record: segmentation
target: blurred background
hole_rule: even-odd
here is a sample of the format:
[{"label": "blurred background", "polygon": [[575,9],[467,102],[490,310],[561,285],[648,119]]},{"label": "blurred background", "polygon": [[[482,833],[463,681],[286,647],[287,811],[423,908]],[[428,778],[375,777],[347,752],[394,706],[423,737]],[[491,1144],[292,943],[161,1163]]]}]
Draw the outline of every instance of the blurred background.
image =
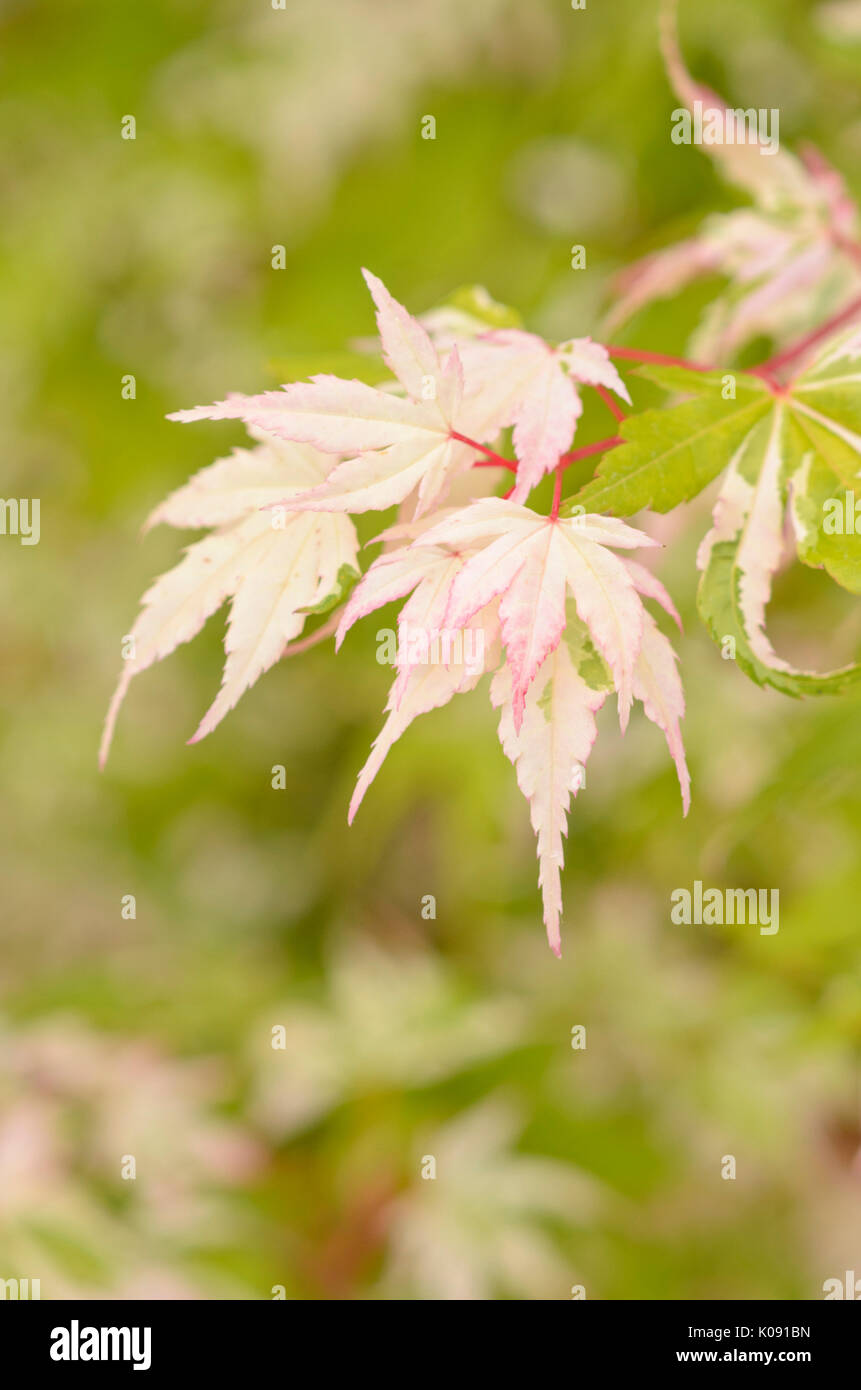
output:
[{"label": "blurred background", "polygon": [[[386,613],[359,626],[336,660],[330,644],[275,667],[202,745],[184,746],[219,686],[224,619],[133,684],[105,775],[95,770],[99,731],[141,592],[177,558],[183,538],[162,528],[140,539],[141,521],[164,494],[243,438],[238,425],[170,425],[165,412],[337,366],[346,344],[374,329],[359,266],[368,265],[416,313],[477,282],[550,337],[598,333],[612,272],[693,229],[705,213],[737,204],[700,151],[670,145],[671,96],[659,58],[653,0],[615,0],[574,12],[566,0],[286,0],[154,0],[135,6],[104,0],[0,0],[0,263],[3,496],[41,498],[41,543],[0,539],[2,661],[0,751],[0,1279],[40,1278],[42,1298],[568,1299],[577,1285],[592,1299],[819,1299],[824,1280],[861,1267],[861,855],[859,698],[797,703],[755,688],[712,645],[696,619],[694,552],[707,523],[708,498],[677,514],[663,574],[686,620],[681,650],[694,804],[687,822],[660,734],[640,716],[622,741],[609,713],[569,826],[561,964],[546,949],[528,811],[498,745],[486,687],[419,721],[389,757],[350,832],[345,821],[351,785],[380,724],[390,673],[373,659]],[[725,0],[683,7],[682,34],[691,69],[739,106],[779,106],[783,142],[812,138],[861,191],[861,4]],[[799,659],[847,658],[860,627],[846,594],[797,565],[779,578],[772,627],[777,649]],[[780,932],[672,925],[669,894],[694,883],[780,890]],[[679,353],[717,283],[706,281],[616,334],[624,342]],[[585,416],[579,440],[607,433],[603,418]],[[574,243],[587,246],[587,269],[570,268]],[[721,1179],[723,1156],[736,1157],[737,1179]]]}]

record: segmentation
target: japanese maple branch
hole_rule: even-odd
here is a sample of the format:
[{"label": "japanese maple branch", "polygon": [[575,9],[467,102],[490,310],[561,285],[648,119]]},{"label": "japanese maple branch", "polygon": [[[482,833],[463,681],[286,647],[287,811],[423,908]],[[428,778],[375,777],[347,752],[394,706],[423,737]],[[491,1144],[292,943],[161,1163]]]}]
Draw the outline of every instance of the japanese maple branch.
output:
[{"label": "japanese maple branch", "polygon": [[560,461],[556,468],[555,473],[554,490],[550,517],[554,522],[558,519],[561,500],[562,479],[565,465]]},{"label": "japanese maple branch", "polygon": [[572,464],[598,453],[605,452],[625,442],[621,435],[616,435],[581,447],[563,454],[560,459],[560,464],[566,468]]},{"label": "japanese maple branch", "polygon": [[[843,309],[779,353],[746,370],[748,374],[760,377],[774,390],[780,391],[780,385],[772,378],[775,372],[793,362],[810,348],[861,314],[861,296],[857,296]],[[694,362],[683,358],[631,348],[609,345],[607,351],[611,357],[638,362],[682,367],[699,372],[721,370],[717,366]]]},{"label": "japanese maple branch", "polygon": [[623,421],[626,417],[625,411],[619,405],[612,393],[604,387],[596,384],[595,389],[602,401],[613,416],[619,422]]},{"label": "japanese maple branch", "polygon": [[766,361],[751,369],[752,374],[761,376],[775,371],[794,361],[810,348],[837,329],[850,321],[861,313],[861,296],[854,299],[845,309],[834,315],[795,343]]},{"label": "japanese maple branch", "polygon": [[[517,468],[517,463],[498,454],[463,434],[452,431],[451,437],[487,455],[487,457],[475,461],[473,467],[501,467],[514,472]],[[621,436],[617,435],[597,441],[561,455],[560,462],[566,467],[574,463],[622,444],[624,440]]]},{"label": "japanese maple branch", "polygon": [[[777,395],[784,390],[773,373],[793,362],[810,348],[861,313],[861,295],[845,308],[781,352],[747,370],[748,374],[757,376]],[[636,362],[679,367],[699,372],[720,370],[713,365],[694,362],[685,358],[644,350],[611,345],[606,349],[611,358]],[[554,493],[551,516],[558,517],[563,471],[573,464],[596,454],[607,452],[625,442],[621,435],[615,435],[561,455],[555,473]],[[484,456],[473,463],[477,467],[501,467],[516,474],[518,464],[484,445],[457,431],[451,431],[451,438],[471,447]],[[606,389],[598,385],[595,389],[616,420],[621,422],[626,418],[625,413]]]},{"label": "japanese maple branch", "polygon": [[698,363],[684,358],[639,349],[608,345],[606,349],[610,357],[642,363],[680,367],[699,372],[705,372],[715,370],[713,366],[709,364]]},{"label": "japanese maple branch", "polygon": [[467,445],[484,454],[485,458],[475,461],[473,466],[482,467],[502,467],[512,471],[516,471],[517,465],[515,461],[505,458],[494,451],[463,434],[453,430],[450,435],[451,438]]}]

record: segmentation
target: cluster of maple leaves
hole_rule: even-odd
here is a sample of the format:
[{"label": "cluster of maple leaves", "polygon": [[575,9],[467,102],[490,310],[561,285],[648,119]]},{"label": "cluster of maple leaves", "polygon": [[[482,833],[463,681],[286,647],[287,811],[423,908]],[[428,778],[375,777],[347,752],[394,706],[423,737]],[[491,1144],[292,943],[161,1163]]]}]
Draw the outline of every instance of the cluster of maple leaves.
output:
[{"label": "cluster of maple leaves", "polygon": [[[695,235],[649,255],[622,271],[615,282],[616,301],[603,327],[609,335],[651,301],[675,295],[697,277],[721,275],[726,286],[711,297],[689,342],[689,352],[699,360],[724,362],[757,337],[779,341],[802,336],[812,324],[823,322],[861,292],[861,253],[858,210],[841,174],[810,144],[802,144],[799,156],[782,146],[764,157],[758,145],[736,128],[734,141],[707,146],[707,152],[726,181],[752,199],[754,205],[707,217]],[[681,57],[676,30],[676,0],[664,0],[662,34],[666,72],[679,100],[690,110],[698,103],[707,111],[727,109],[721,97],[692,78]],[[731,123],[737,127],[737,114],[730,112]]]},{"label": "cluster of maple leaves", "polygon": [[[405,599],[398,627],[431,636],[480,628],[482,661],[427,660],[428,646],[399,642],[387,718],[360,778],[350,809],[351,818],[388,750],[415,717],[445,703],[492,671],[491,700],[500,713],[500,739],[532,808],[549,941],[559,951],[560,882],[566,814],[595,738],[595,713],[614,689],[623,730],[635,698],[664,731],[677,764],[686,806],[689,786],[679,728],[683,698],[672,647],[642,603],[645,596],[676,612],[658,578],[626,554],[657,543],[618,518],[591,513],[539,515],[522,501],[569,447],[581,409],[580,385],[604,386],[628,400],[628,393],[605,349],[585,338],[552,348],[533,334],[514,329],[485,332],[476,318],[472,334],[439,350],[426,328],[394,300],[376,276],[364,273],[375,302],[383,357],[394,379],[381,388],[324,375],[257,396],[240,396],[173,416],[181,420],[240,418],[258,443],[206,468],[157,508],[149,523],[216,528],[150,589],[131,635],[131,651],[109,717],[103,748],[105,757],[117,711],[132,677],[191,637],[228,597],[232,597],[223,685],[191,741],[207,735],[302,631],[309,616],[338,604],[358,572],[358,539],[349,514],[407,504],[408,517],[382,533],[386,550],[372,563],[344,605],[337,631],[338,646],[356,620],[395,600]],[[470,471],[505,427],[513,427],[515,482],[509,498],[481,497],[460,508],[439,506],[457,475]]]},{"label": "cluster of maple leaves", "polygon": [[[861,463],[861,330],[852,327],[861,305],[850,300],[824,328],[757,369],[729,373],[620,349],[647,362],[635,369],[683,401],[626,416],[612,398],[631,399],[607,348],[585,337],[554,345],[516,326],[496,326],[477,295],[468,308],[414,317],[367,271],[387,378],[376,386],[328,375],[174,414],[176,421],[240,419],[254,443],[205,468],[157,508],[148,522],[212,530],[145,594],[125,667],[105,725],[102,762],[130,679],[195,635],[212,613],[232,598],[222,687],[191,741],[210,733],[256,679],[297,643],[310,617],[336,610],[317,632],[341,643],[356,620],[400,599],[399,631],[426,634],[425,645],[399,641],[384,725],[361,772],[349,811],[351,820],[388,751],[413,720],[491,676],[490,699],[499,713],[499,738],[529,805],[537,843],[545,923],[551,948],[559,955],[563,835],[596,733],[595,715],[613,691],[623,732],[635,700],[665,735],[688,810],[690,783],[680,731],[684,700],[673,647],[644,599],[679,619],[658,577],[630,553],[657,543],[624,520],[648,509],[667,512],[725,473],[711,528],[700,549],[699,611],[719,643],[731,636],[739,666],[755,680],[794,695],[840,690],[861,678],[857,663],[823,674],[798,669],[774,653],[764,627],[772,579],[784,553],[787,517],[801,562],[826,569],[841,586],[861,593],[861,537],[830,533],[823,518],[857,480]],[[746,249],[741,293],[730,293],[719,310],[724,348],[765,327],[781,337],[772,309],[793,297],[793,314],[812,317],[827,256],[845,257],[856,215],[841,184],[811,157],[804,167],[782,151],[774,164],[754,148],[731,154],[729,174],[761,196],[770,216],[781,216],[788,262],[761,255],[767,214],[737,213],[723,245]],[[590,481],[562,503],[562,479],[582,408],[582,389],[596,389],[619,422]],[[630,277],[622,313],[681,282],[693,268],[714,268],[714,233],[655,258]],[[395,508],[400,514],[377,538],[385,548],[361,576],[352,514]],[[476,468],[508,468],[514,483],[505,497],[478,495]],[[428,659],[434,637],[468,632],[482,660],[465,662],[456,644],[446,642],[441,659]],[[529,508],[529,495],[549,472],[557,478],[549,516]],[[669,68],[686,101],[703,98],[672,50]],[[509,429],[514,458],[495,452]],[[790,362],[804,368],[789,382],[782,379]]]}]

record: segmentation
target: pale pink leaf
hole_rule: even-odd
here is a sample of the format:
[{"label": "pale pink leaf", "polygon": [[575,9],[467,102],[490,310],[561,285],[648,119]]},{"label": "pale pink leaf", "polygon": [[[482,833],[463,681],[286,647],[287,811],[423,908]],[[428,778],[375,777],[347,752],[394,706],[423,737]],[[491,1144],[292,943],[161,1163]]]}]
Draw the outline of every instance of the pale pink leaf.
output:
[{"label": "pale pink leaf", "polygon": [[132,678],[195,636],[207,620],[235,590],[248,570],[254,566],[256,554],[265,549],[272,527],[265,513],[255,513],[238,524],[218,532],[188,547],[181,562],[157,580],[143,596],[142,610],[129,635],[134,655],[127,660],[108,712],[99,755],[100,766],[104,766],[109,750],[117,715]]},{"label": "pale pink leaf", "polygon": [[559,345],[557,352],[559,358],[575,381],[595,386],[601,385],[613,391],[629,404],[631,404],[630,396],[624,383],[613,363],[606,348],[590,338],[571,339]]},{"label": "pale pink leaf", "polygon": [[362,273],[374,300],[377,311],[376,317],[386,363],[413,400],[425,399],[428,380],[435,382],[440,373],[440,360],[426,330],[389,292],[380,280],[364,268]]},{"label": "pale pink leaf", "polygon": [[409,667],[406,680],[400,680],[396,695],[394,685],[387,704],[388,717],[373,744],[371,753],[359,774],[348,812],[348,823],[352,823],[367,790],[380,768],[389,750],[417,716],[446,704],[455,694],[476,685],[482,673],[478,671],[470,674],[464,670],[454,671],[447,666],[427,664]]},{"label": "pale pink leaf", "polygon": [[369,568],[352,593],[341,618],[336,637],[336,649],[339,649],[347,633],[356,621],[383,606],[410,593],[423,578],[434,573],[441,560],[450,558],[437,548],[417,545],[401,548],[378,557]]},{"label": "pale pink leaf", "polygon": [[495,497],[479,499],[439,519],[422,535],[421,543],[425,545],[445,544],[457,548],[474,543],[479,540],[510,534],[526,535],[534,529],[537,521],[544,521],[534,511],[511,500]]},{"label": "pale pink leaf", "polygon": [[560,525],[567,542],[567,574],[578,615],[588,628],[593,641],[612,672],[618,696],[619,717],[622,730],[626,727],[632,701],[633,671],[642,636],[644,611],[632,580],[622,560],[605,547],[580,537],[576,524]]},{"label": "pale pink leaf", "polygon": [[482,440],[495,437],[499,430],[514,423],[520,406],[537,379],[557,369],[550,347],[539,337],[521,330],[511,329],[493,331],[478,338],[459,342],[458,349],[463,365],[465,398],[464,433]]},{"label": "pale pink leaf", "polygon": [[573,514],[562,522],[568,531],[572,531],[581,539],[615,548],[628,549],[653,548],[662,546],[661,542],[615,517],[584,512]]},{"label": "pale pink leaf", "polygon": [[196,743],[212,731],[243,695],[283,654],[286,645],[303,631],[308,609],[314,607],[335,591],[343,567],[357,568],[355,528],[346,516],[320,517],[311,515],[288,517],[284,528],[272,530],[268,553],[259,555],[255,566],[237,590],[232,603],[225,643],[226,660],[221,690],[189,742]]},{"label": "pale pink leaf", "polygon": [[200,407],[171,414],[168,419],[190,422],[205,419],[240,419],[285,439],[309,443],[326,453],[357,453],[405,442],[415,442],[417,433],[447,434],[447,428],[434,402],[415,402],[355,380],[344,380],[328,374],[318,374],[308,382],[299,382],[254,396],[234,396],[208,407]]},{"label": "pale pink leaf", "polygon": [[[454,652],[439,639],[451,635],[444,625],[451,587],[462,563],[459,557],[431,552],[431,563],[423,571],[414,594],[399,617],[399,668],[387,701],[388,717],[360,774],[349,808],[350,824],[368,787],[375,776],[390,748],[418,715],[445,704],[457,693],[472,689],[486,670],[492,669],[498,658],[498,618],[493,604],[474,615],[458,634],[460,638],[459,650]],[[419,656],[409,651],[409,641],[413,627],[425,637]]]},{"label": "pale pink leaf", "polygon": [[626,566],[606,546],[655,545],[654,541],[618,519],[587,515],[555,521],[501,499],[485,499],[461,510],[424,534],[424,543],[460,545],[485,539],[487,543],[468,559],[453,585],[447,621],[456,628],[485,604],[500,595],[501,630],[512,672],[513,717],[519,726],[526,691],[540,663],[558,641],[564,627],[566,587],[573,593],[578,613],[587,626],[596,645],[612,671],[619,697],[620,721],[624,730],[632,701],[631,680],[642,631],[643,608]]},{"label": "pale pink leaf", "polygon": [[126,663],[107,716],[99,760],[104,767],[119,710],[132,678],[197,634],[207,620],[230,595],[234,597],[226,641],[227,660],[222,690],[193,738],[194,742],[212,729],[252,683],[281,656],[287,643],[301,632],[307,616],[302,610],[315,605],[335,591],[342,566],[357,569],[357,537],[349,518],[288,515],[282,526],[275,525],[271,512],[254,510],[240,521],[223,528],[188,548],[182,562],[163,576],[143,595],[143,609],[130,632],[133,653]]},{"label": "pale pink leaf", "polygon": [[233,597],[224,644],[226,657],[221,690],[189,742],[195,744],[212,731],[253,683],[280,658],[287,643],[302,632],[306,616],[298,610],[315,602],[321,597],[319,581],[320,523],[315,517],[293,517],[284,531],[275,531],[270,526],[265,549],[258,554],[253,570],[246,576]]},{"label": "pale pink leaf", "polygon": [[564,863],[563,836],[567,835],[567,816],[571,798],[583,784],[583,772],[596,735],[595,715],[606,695],[589,687],[576,671],[564,641],[544,661],[529,691],[520,728],[516,726],[509,670],[504,667],[494,678],[490,694],[494,705],[501,709],[499,735],[505,753],[515,767],[519,787],[529,802],[531,821],[537,840],[539,879],[544,905],[544,920],[551,948],[558,957],[561,953],[560,922],[562,903],[560,874]]},{"label": "pale pink leaf", "polygon": [[626,567],[638,593],[657,602],[673,620],[682,632],[682,621],[671,597],[662,583],[648,568],[636,561],[625,560]]},{"label": "pale pink leaf", "polygon": [[679,723],[685,712],[685,702],[677,667],[677,657],[669,641],[659,629],[650,615],[646,613],[642,642],[634,671],[633,688],[635,697],[642,702],[646,716],[664,732],[669,750],[676,766],[681,791],[684,814],[687,815],[690,804],[690,780]]},{"label": "pale pink leaf", "polygon": [[614,277],[615,302],[604,322],[602,331],[609,335],[641,309],[654,300],[668,298],[676,294],[693,280],[718,268],[721,259],[719,249],[697,236],[647,255],[626,268]]},{"label": "pale pink leaf", "polygon": [[551,359],[552,366],[536,377],[530,390],[524,397],[516,414],[513,441],[519,463],[515,488],[512,495],[513,500],[521,502],[545,474],[555,468],[560,456],[569,447],[583,406],[571,380]]},{"label": "pale pink leaf", "polygon": [[749,129],[745,111],[728,108],[724,100],[711,89],[693,79],[685,64],[678,41],[677,22],[678,0],[664,0],[661,17],[661,40],[664,59],[670,81],[680,99],[691,112],[700,104],[704,133],[710,121],[722,137],[716,140],[704,138],[703,148],[712,156],[726,179],[749,192],[764,207],[771,209],[810,205],[814,182],[800,161],[777,144],[777,130]]},{"label": "pale pink leaf", "polygon": [[249,513],[319,484],[332,466],[332,459],[310,447],[266,436],[257,430],[256,437],[261,441],[255,449],[235,449],[231,455],[202,469],[183,486],[175,491],[152,512],[145,525],[146,531],[156,524],[164,523],[181,528],[214,527],[234,521]]},{"label": "pale pink leaf", "polygon": [[285,500],[292,510],[365,512],[371,510],[383,510],[402,501],[417,487],[416,517],[426,513],[442,495],[450,479],[471,464],[471,450],[439,434],[426,434],[387,449],[362,454],[339,464],[319,487]]}]

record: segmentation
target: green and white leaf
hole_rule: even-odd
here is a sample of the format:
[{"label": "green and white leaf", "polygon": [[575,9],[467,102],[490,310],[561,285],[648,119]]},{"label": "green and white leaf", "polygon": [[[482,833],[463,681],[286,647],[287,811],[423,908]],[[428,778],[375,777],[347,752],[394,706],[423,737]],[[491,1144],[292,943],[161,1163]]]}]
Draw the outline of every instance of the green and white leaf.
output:
[{"label": "green and white leaf", "polygon": [[650,381],[666,390],[694,395],[712,395],[722,393],[728,382],[732,381],[737,395],[739,383],[744,391],[761,392],[763,386],[756,377],[730,369],[705,371],[683,366],[646,363],[636,367],[631,374]]},{"label": "green and white leaf", "polygon": [[648,410],[628,418],[619,428],[626,442],[603,455],[595,477],[562,506],[565,515],[578,506],[590,511],[629,516],[647,507],[664,513],[695,496],[723,470],[737,447],[756,423],[769,412],[771,399],[766,387],[755,378],[738,375],[735,400],[725,400],[713,381],[709,393],[666,410]]},{"label": "green and white leaf", "polygon": [[800,559],[807,565],[824,568],[838,584],[854,593],[861,593],[861,527],[856,527],[855,504],[861,496],[861,334],[857,328],[828,344],[792,386],[790,401],[795,439],[792,446],[800,462],[792,477],[791,514]]},{"label": "green and white leaf", "polygon": [[784,520],[789,482],[792,478],[795,505],[812,466],[810,453],[803,454],[803,438],[796,426],[791,405],[781,403],[749,433],[735,453],[714,510],[714,524],[699,550],[698,564],[703,571],[698,594],[698,610],[717,643],[732,653],[741,669],[759,685],[767,684],[791,696],[839,692],[861,679],[861,666],[851,665],[825,674],[798,669],[777,655],[765,632],[766,609],[770,597],[772,578],[782,558]]},{"label": "green and white leaf", "polygon": [[861,501],[861,490],[847,489],[813,450],[805,454],[801,465],[792,478],[790,510],[799,559],[807,565],[816,568],[823,567],[838,584],[853,593],[861,593],[861,517],[856,510],[856,503]]}]

